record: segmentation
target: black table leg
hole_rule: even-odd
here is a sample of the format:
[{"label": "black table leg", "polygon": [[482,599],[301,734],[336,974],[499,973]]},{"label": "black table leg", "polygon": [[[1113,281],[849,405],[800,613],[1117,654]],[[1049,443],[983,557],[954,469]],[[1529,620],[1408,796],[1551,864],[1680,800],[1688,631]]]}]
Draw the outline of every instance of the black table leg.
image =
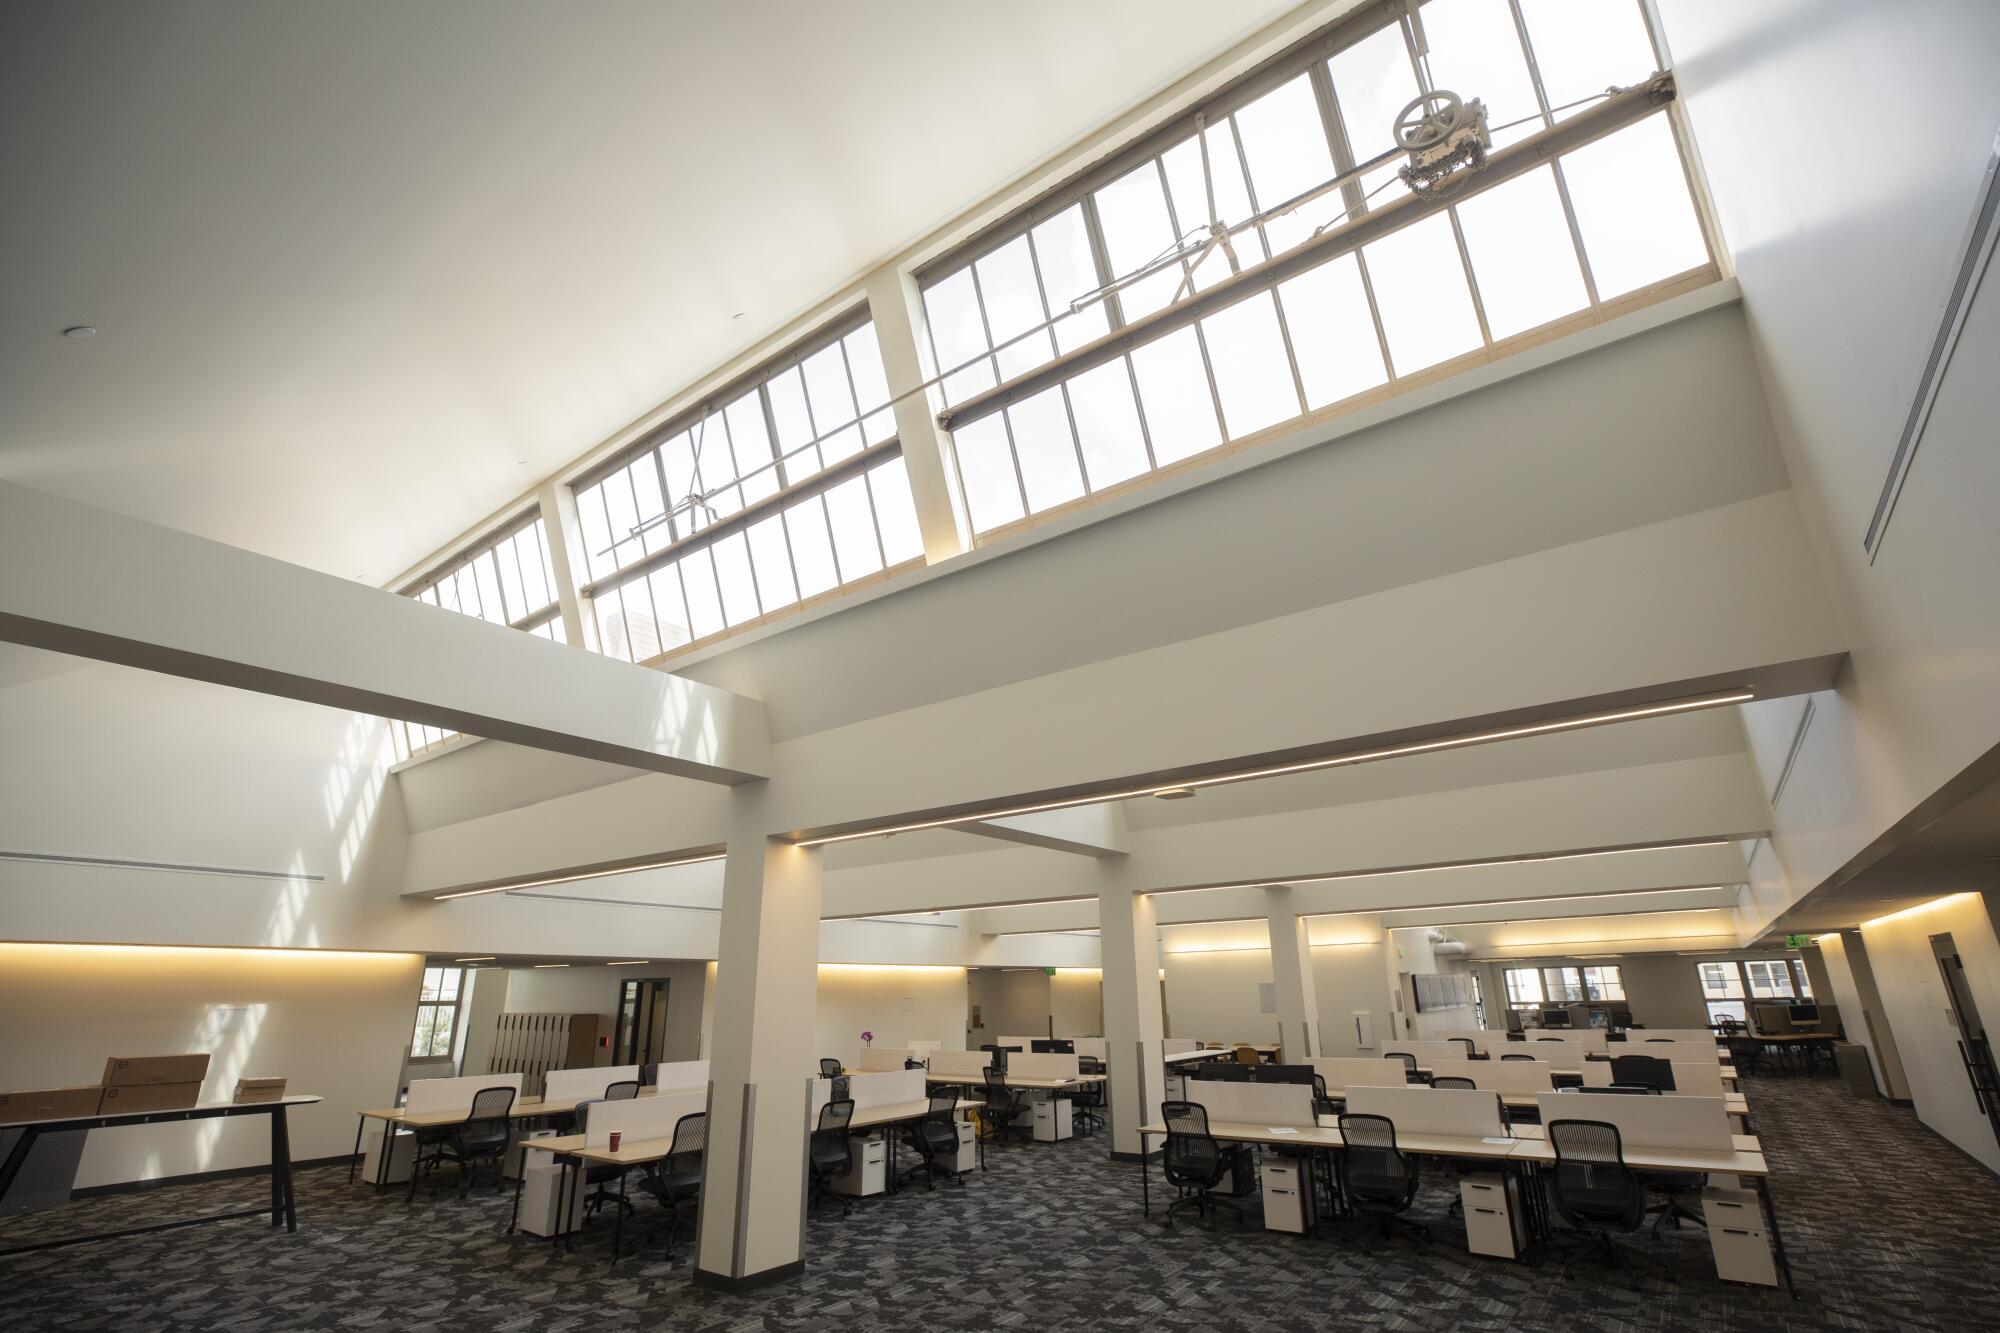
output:
[{"label": "black table leg", "polygon": [[624,1217],[628,1207],[627,1188],[628,1171],[620,1176],[620,1191],[617,1210],[617,1216],[614,1226],[613,1252],[611,1258],[611,1264],[617,1263],[622,1251],[622,1232]]},{"label": "black table leg", "polygon": [[1145,1216],[1150,1216],[1150,1175],[1147,1162],[1147,1135],[1142,1131],[1139,1135],[1140,1151],[1138,1156],[1142,1177],[1142,1208]]},{"label": "black table leg", "polygon": [[1752,1177],[1754,1187],[1761,1198],[1763,1209],[1769,1227],[1775,1263],[1783,1275],[1787,1291],[1794,1299],[1798,1299],[1792,1271],[1785,1249],[1777,1216],[1766,1177]]},{"label": "black table leg", "polygon": [[528,1161],[525,1148],[522,1154],[520,1171],[516,1179],[516,1187],[507,1234],[513,1234],[518,1225],[518,1217],[522,1192],[528,1167]]},{"label": "black table leg", "polygon": [[367,1117],[361,1114],[357,1119],[357,1130],[347,1183],[351,1185],[354,1181],[362,1153],[362,1141]]},{"label": "black table leg", "polygon": [[273,1133],[277,1154],[274,1170],[285,1217],[285,1227],[289,1234],[297,1231],[295,1190],[289,1139],[288,1107],[280,1104],[273,1113]]},{"label": "black table leg", "polygon": [[41,1132],[37,1126],[23,1127],[21,1135],[4,1164],[0,1164],[0,1201],[5,1199]]}]

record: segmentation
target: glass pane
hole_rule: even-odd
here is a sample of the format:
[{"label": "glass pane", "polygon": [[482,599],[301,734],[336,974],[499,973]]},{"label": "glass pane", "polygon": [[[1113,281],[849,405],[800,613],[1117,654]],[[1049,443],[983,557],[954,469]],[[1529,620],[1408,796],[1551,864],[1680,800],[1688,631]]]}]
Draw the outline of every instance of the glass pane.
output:
[{"label": "glass pane", "polygon": [[801,597],[811,597],[837,586],[839,581],[821,497],[814,496],[786,509],[785,518]]},{"label": "glass pane", "polygon": [[815,438],[815,431],[807,409],[803,380],[795,366],[767,382],[766,387],[778,436],[779,448],[790,458],[784,470],[787,484],[796,482],[817,473],[821,466],[817,448],[801,449]]},{"label": "glass pane", "polygon": [[747,531],[749,550],[754,566],[758,591],[765,610],[774,610],[791,604],[798,599],[781,515],[774,514],[751,525]]},{"label": "glass pane", "polygon": [[683,431],[671,436],[657,451],[665,474],[670,508],[676,513],[674,524],[677,535],[689,535],[694,529],[694,522],[687,513],[685,503],[694,487],[694,453],[691,433]]},{"label": "glass pane", "polygon": [[1199,346],[1192,328],[1185,328],[1135,350],[1131,356],[1157,466],[1164,466],[1218,446],[1222,438]]},{"label": "glass pane", "polygon": [[1589,302],[1551,167],[1541,167],[1466,200],[1456,207],[1492,338],[1499,340],[1583,309]]},{"label": "glass pane", "polygon": [[1707,263],[1708,255],[1666,115],[1657,114],[1562,157],[1562,165],[1600,300],[1607,300]]},{"label": "glass pane", "polygon": [[957,403],[995,383],[990,362],[982,362],[965,370],[955,369],[989,347],[973,283],[970,265],[926,289],[922,294],[939,372],[949,372],[941,387],[947,403]]},{"label": "glass pane", "polygon": [[468,566],[459,569],[451,579],[455,608],[463,614],[476,617],[481,615],[481,603],[476,577],[472,569]]},{"label": "glass pane", "polygon": [[904,461],[899,456],[872,468],[868,475],[880,537],[888,564],[898,564],[923,556],[923,544]]},{"label": "glass pane", "polygon": [[744,485],[744,502],[749,503],[776,493],[779,488],[776,470],[767,467],[774,457],[759,395],[754,390],[730,404],[725,411],[738,475],[747,479]]},{"label": "glass pane", "polygon": [[[1253,212],[1242,164],[1227,121],[1205,130],[1215,191],[1215,211],[1225,226],[1245,221]],[[1191,231],[1210,220],[1206,183],[1204,179],[1200,144],[1192,135],[1161,157],[1175,213],[1184,229]],[[1195,268],[1195,288],[1199,291],[1228,276],[1230,269],[1226,255],[1217,251]],[[1255,263],[1266,256],[1259,234],[1253,230],[1232,239],[1241,263]]]},{"label": "glass pane", "polygon": [[1449,218],[1440,213],[1405,228],[1363,248],[1396,375],[1406,376],[1481,346],[1481,336]]},{"label": "glass pane", "polygon": [[1387,372],[1355,256],[1346,254],[1282,284],[1277,289],[1310,409],[1317,409],[1386,383]]},{"label": "glass pane", "polygon": [[1071,407],[1091,490],[1100,490],[1151,470],[1126,361],[1121,358],[1083,373],[1067,382]]},{"label": "glass pane", "polygon": [[[1028,240],[1024,235],[981,258],[975,265],[981,295],[985,305],[988,329],[997,347],[1046,320]],[[1045,332],[1027,338],[997,354],[1000,377],[1007,380],[1050,359],[1055,352],[1051,335]]]},{"label": "glass pane", "polygon": [[530,610],[539,610],[557,599],[549,585],[544,564],[544,551],[546,540],[544,525],[538,520],[532,527],[516,535],[513,541],[516,550],[525,606]]},{"label": "glass pane", "polygon": [[612,567],[617,568],[638,558],[643,554],[641,543],[631,538],[631,530],[639,522],[629,471],[622,468],[605,478],[602,487],[607,510],[608,528],[612,544]]},{"label": "glass pane", "polygon": [[506,606],[501,596],[498,570],[493,552],[489,550],[476,557],[472,564],[479,591],[479,599],[483,618],[496,623],[505,624],[508,618]]},{"label": "glass pane", "polygon": [[460,988],[461,970],[457,968],[439,968],[439,976],[438,997],[445,1000],[453,1000],[458,997]]},{"label": "glass pane", "polygon": [[[1609,87],[1637,84],[1655,72],[1656,60],[1637,0],[1522,0],[1521,7],[1547,98],[1552,108],[1603,93]],[[1555,112],[1558,121],[1583,108]]]},{"label": "glass pane", "polygon": [[[738,475],[730,448],[726,418],[722,413],[710,413],[689,431],[695,468],[690,490],[697,495],[711,493],[733,481]],[[697,519],[698,524],[713,520],[706,517]]]},{"label": "glass pane", "polygon": [[492,551],[498,568],[498,578],[510,619],[519,619],[530,611],[539,609],[540,603],[529,604],[523,587],[515,539],[511,536],[501,540]]},{"label": "glass pane", "polygon": [[[1178,240],[1156,165],[1151,159],[1095,193],[1095,201],[1112,274],[1124,277],[1174,249]],[[1179,267],[1170,267],[1120,291],[1118,298],[1128,321],[1164,307],[1172,298],[1182,276]]]},{"label": "glass pane", "polygon": [[890,395],[878,339],[871,321],[847,335],[843,341],[846,349],[848,365],[861,411],[868,411],[887,403]]},{"label": "glass pane", "polygon": [[823,493],[842,582],[846,582],[877,572],[882,566],[865,478],[858,475]]},{"label": "glass pane", "polygon": [[662,649],[658,617],[651,602],[649,580],[638,579],[621,586],[625,616],[626,631],[629,638],[632,657],[635,662],[643,662],[659,655]]},{"label": "glass pane", "polygon": [[663,651],[691,642],[692,638],[677,565],[670,564],[650,574],[647,581],[652,600],[659,640]]},{"label": "glass pane", "polygon": [[[1399,113],[1419,92],[1400,23],[1393,23],[1336,55],[1329,62],[1338,107],[1355,162],[1359,164],[1395,147],[1394,126]],[[1403,162],[1401,154],[1362,178],[1361,187],[1365,195],[1393,178]],[[1371,207],[1395,196],[1403,187],[1396,185],[1371,201]]]},{"label": "glass pane", "polygon": [[801,366],[814,421],[820,434],[834,433],[819,446],[823,457],[829,465],[858,451],[862,446],[859,427],[849,425],[858,415],[848,379],[844,354],[837,342],[806,359]]},{"label": "glass pane", "polygon": [[1271,294],[1261,293],[1225,309],[1201,321],[1212,363],[1226,433],[1236,440],[1281,421],[1296,417],[1302,411]]},{"label": "glass pane", "polygon": [[1060,386],[1046,390],[1006,410],[1030,512],[1038,512],[1081,496],[1084,491],[1062,391]]},{"label": "glass pane", "polygon": [[[1046,300],[1053,315],[1067,310],[1071,302],[1098,288],[1100,284],[1094,265],[1079,203],[1034,228],[1032,238]],[[1060,350],[1066,352],[1104,334],[1108,328],[1103,302],[1095,302],[1080,312],[1064,318],[1054,330]]]},{"label": "glass pane", "polygon": [[593,611],[597,622],[601,651],[606,655],[632,660],[629,636],[626,631],[621,591],[614,588],[605,590],[592,600]]},{"label": "glass pane", "polygon": [[738,531],[714,543],[709,549],[716,573],[726,620],[732,627],[754,619],[761,613],[755,582],[751,570],[750,557],[745,535]]},{"label": "glass pane", "polygon": [[975,530],[984,532],[1024,516],[1003,414],[994,414],[955,430],[951,435],[970,519]]},{"label": "glass pane", "polygon": [[677,562],[690,617],[690,628],[695,639],[703,639],[720,632],[725,625],[713,564],[708,551],[704,549],[692,552]]},{"label": "glass pane", "polygon": [[1468,101],[1476,97],[1486,106],[1489,129],[1526,119],[1526,123],[1492,133],[1495,148],[1503,147],[1542,128],[1534,88],[1509,5],[1491,0],[1431,0],[1421,11],[1433,86],[1453,91]]},{"label": "glass pane", "polygon": [[[1301,74],[1234,113],[1258,206],[1268,209],[1331,179],[1336,174],[1319,109],[1307,75]],[[1339,195],[1329,195],[1325,201],[1265,225],[1274,250],[1283,251],[1307,238],[1313,228],[1341,211]]]}]

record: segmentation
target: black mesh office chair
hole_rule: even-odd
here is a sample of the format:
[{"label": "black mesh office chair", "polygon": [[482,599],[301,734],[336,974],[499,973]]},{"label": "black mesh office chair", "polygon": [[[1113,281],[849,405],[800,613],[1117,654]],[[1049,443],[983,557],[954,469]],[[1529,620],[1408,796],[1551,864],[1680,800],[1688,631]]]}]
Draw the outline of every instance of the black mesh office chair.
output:
[{"label": "black mesh office chair", "polygon": [[1600,1254],[1608,1266],[1616,1266],[1622,1256],[1651,1257],[1616,1242],[1611,1233],[1637,1231],[1646,1217],[1646,1190],[1638,1175],[1624,1163],[1620,1131],[1611,1123],[1583,1120],[1557,1120],[1546,1126],[1546,1137],[1557,1157],[1548,1181],[1550,1199],[1560,1217],[1582,1236],[1565,1253],[1565,1271],[1574,1259]]},{"label": "black mesh office chair", "polygon": [[669,1213],[669,1229],[665,1253],[670,1265],[674,1262],[673,1246],[682,1212],[698,1212],[703,1178],[703,1168],[706,1139],[706,1116],[706,1112],[683,1115],[676,1124],[668,1156],[648,1166],[644,1186]]},{"label": "black mesh office chair", "polygon": [[833,1058],[820,1058],[819,1063],[819,1076],[830,1080],[840,1078],[844,1072],[844,1065],[841,1060]]},{"label": "black mesh office chair", "polygon": [[1440,1076],[1433,1079],[1432,1086],[1437,1089],[1452,1090],[1477,1090],[1477,1084],[1473,1079],[1459,1076]]},{"label": "black mesh office chair", "polygon": [[1514,1053],[1505,1053],[1500,1056],[1501,1061],[1532,1061],[1537,1058],[1533,1054]]},{"label": "black mesh office chair", "polygon": [[1480,1058],[1476,1042],[1469,1038],[1457,1037],[1446,1040],[1462,1045],[1465,1052],[1464,1058],[1471,1060]]},{"label": "black mesh office chair", "polygon": [[1664,1092],[1676,1090],[1671,1060],[1643,1055],[1618,1055],[1610,1060],[1613,1082],[1623,1084],[1637,1084],[1655,1087]]},{"label": "black mesh office chair", "polygon": [[[595,1187],[586,1199],[586,1217],[592,1215],[607,1201],[617,1204],[629,1212],[632,1207],[630,1200],[609,1191],[608,1186],[623,1180],[630,1168],[610,1164],[587,1165],[584,1172],[584,1184],[586,1188]],[[598,1100],[579,1102],[574,1110],[574,1132],[587,1135],[590,1111]],[[608,1096],[602,1100],[613,1100]]]},{"label": "black mesh office chair", "polygon": [[1539,1043],[1554,1043],[1561,1044],[1565,1042],[1565,1038],[1544,1036],[1533,1038],[1534,1042]]},{"label": "black mesh office chair", "polygon": [[1611,1014],[1611,1022],[1614,1027],[1621,1029],[1632,1029],[1635,1025],[1633,1021],[1634,1016],[1631,1010],[1620,1010],[1614,1009]]},{"label": "black mesh office chair", "polygon": [[934,1189],[935,1178],[941,1171],[963,1186],[963,1171],[946,1163],[940,1159],[955,1158],[959,1147],[957,1115],[957,1097],[954,1092],[930,1095],[927,1113],[910,1127],[910,1140],[920,1159],[917,1164],[902,1174],[910,1175],[919,1170],[925,1171],[927,1189]]},{"label": "black mesh office chair", "polygon": [[1344,1106],[1344,1099],[1338,1102],[1331,1098],[1323,1076],[1316,1073],[1313,1080],[1314,1094],[1314,1102],[1313,1107],[1315,1116],[1336,1116]]},{"label": "black mesh office chair", "polygon": [[1384,1051],[1383,1058],[1403,1061],[1405,1069],[1407,1083],[1416,1083],[1420,1081],[1417,1058],[1411,1053],[1396,1051]]},{"label": "black mesh office chair", "polygon": [[1387,1240],[1398,1226],[1417,1239],[1427,1239],[1427,1228],[1403,1216],[1416,1196],[1420,1182],[1417,1159],[1398,1150],[1393,1122],[1384,1116],[1344,1113],[1338,1119],[1344,1146],[1339,1154],[1338,1173],[1342,1194],[1350,1208]]},{"label": "black mesh office chair", "polygon": [[[475,1173],[482,1164],[495,1168],[496,1192],[504,1190],[505,1180],[502,1165],[513,1140],[512,1106],[517,1092],[511,1086],[486,1088],[475,1093],[466,1118],[456,1124],[436,1128],[429,1168],[433,1172],[447,1160],[456,1162],[461,1168],[460,1193],[468,1193]],[[413,1161],[411,1184],[413,1197],[418,1172]],[[424,1131],[419,1131],[418,1152],[424,1148]]]},{"label": "black mesh office chair", "polygon": [[1167,1206],[1164,1224],[1171,1229],[1176,1210],[1192,1207],[1199,1217],[1212,1221],[1216,1207],[1225,1208],[1235,1214],[1240,1225],[1243,1220],[1242,1208],[1234,1199],[1217,1195],[1215,1191],[1230,1177],[1248,1165],[1241,1145],[1223,1145],[1212,1136],[1205,1107],[1188,1101],[1162,1102],[1162,1116],[1168,1131],[1162,1164],[1166,1179],[1181,1195]]},{"label": "black mesh office chair", "polygon": [[1755,1072],[1761,1067],[1763,1060],[1763,1046],[1745,1030],[1738,1030],[1728,1033],[1723,1040],[1729,1053],[1730,1063],[1741,1073]]},{"label": "black mesh office chair", "polygon": [[626,1080],[607,1084],[601,1101],[619,1101],[636,1099],[641,1085],[638,1080]]},{"label": "black mesh office chair", "polygon": [[641,1065],[639,1072],[639,1081],[642,1086],[657,1086],[659,1077],[660,1062],[650,1062]]},{"label": "black mesh office chair", "polygon": [[822,1107],[818,1122],[810,1138],[808,1156],[810,1175],[809,1210],[819,1198],[840,1197],[844,1216],[851,1212],[852,1204],[850,1197],[834,1195],[830,1187],[832,1181],[846,1178],[854,1169],[850,1140],[850,1124],[855,1106],[851,1099],[844,1098],[828,1102]]},{"label": "black mesh office chair", "polygon": [[1587,1094],[1652,1095],[1662,1095],[1661,1089],[1647,1084],[1614,1083],[1607,1086],[1579,1086],[1574,1091]]},{"label": "black mesh office chair", "polygon": [[921,1060],[914,1058],[906,1058],[903,1067],[905,1071],[923,1070],[927,1068],[926,1064]]},{"label": "black mesh office chair", "polygon": [[1020,1091],[1007,1087],[1003,1070],[989,1067],[983,1071],[984,1104],[981,1109],[981,1119],[988,1137],[1003,1141],[1009,1131],[1025,1133],[1027,1128],[1018,1123],[1031,1110]]},{"label": "black mesh office chair", "polygon": [[[1090,1131],[1104,1128],[1105,1092],[1106,1084],[1102,1082],[1080,1083],[1071,1097],[1072,1113],[1076,1121]],[[1094,1059],[1079,1059],[1079,1073],[1086,1075],[1103,1075],[1106,1071],[1103,1063]]]}]

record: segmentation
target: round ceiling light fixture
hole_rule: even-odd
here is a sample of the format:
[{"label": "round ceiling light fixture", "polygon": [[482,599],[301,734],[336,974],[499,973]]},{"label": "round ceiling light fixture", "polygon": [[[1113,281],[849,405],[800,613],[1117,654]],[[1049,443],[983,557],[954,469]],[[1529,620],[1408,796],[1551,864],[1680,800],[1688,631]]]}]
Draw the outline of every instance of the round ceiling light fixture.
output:
[{"label": "round ceiling light fixture", "polygon": [[96,335],[97,329],[93,326],[80,325],[68,327],[62,331],[63,337],[71,339],[85,339]]}]

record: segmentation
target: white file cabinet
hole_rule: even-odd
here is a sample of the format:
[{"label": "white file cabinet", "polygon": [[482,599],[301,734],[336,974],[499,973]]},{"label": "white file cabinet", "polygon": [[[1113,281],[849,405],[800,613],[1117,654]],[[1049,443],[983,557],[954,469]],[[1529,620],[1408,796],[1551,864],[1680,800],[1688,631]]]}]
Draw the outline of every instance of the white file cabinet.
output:
[{"label": "white file cabinet", "polygon": [[1316,1222],[1316,1193],[1308,1159],[1266,1155],[1261,1170],[1261,1188],[1266,1230],[1296,1233],[1307,1232]]},{"label": "white file cabinet", "polygon": [[370,1132],[365,1142],[360,1179],[373,1186],[379,1182],[389,1184],[408,1183],[415,1152],[415,1136],[407,1132],[395,1131],[386,1175],[379,1175],[383,1136],[381,1129]]},{"label": "white file cabinet", "polygon": [[569,1184],[567,1205],[568,1225],[557,1231],[558,1195],[562,1187],[563,1168],[549,1160],[549,1154],[535,1153],[525,1171],[521,1191],[518,1226],[528,1233],[540,1236],[550,1236],[575,1230],[582,1225],[588,1189],[583,1185],[583,1172],[577,1171]]},{"label": "white file cabinet", "polygon": [[1460,1180],[1461,1199],[1465,1220],[1468,1248],[1472,1253],[1511,1259],[1519,1257],[1527,1242],[1526,1218],[1514,1180],[1499,1172],[1470,1173]]},{"label": "white file cabinet", "polygon": [[532,1140],[555,1137],[559,1134],[553,1128],[522,1133],[517,1133],[505,1156],[503,1166],[503,1177],[508,1180],[519,1180],[526,1151],[524,1144]]},{"label": "white file cabinet", "polygon": [[1048,1093],[1038,1094],[1032,1104],[1033,1137],[1039,1142],[1052,1142],[1072,1138],[1072,1106],[1067,1098]]},{"label": "white file cabinet", "polygon": [[969,1121],[960,1117],[953,1122],[957,1135],[957,1147],[950,1154],[940,1154],[938,1164],[942,1167],[961,1172],[972,1170],[976,1165],[976,1150],[975,1126]]},{"label": "white file cabinet", "polygon": [[1754,1190],[1710,1185],[1703,1190],[1703,1211],[1718,1277],[1730,1281],[1763,1286],[1778,1286],[1778,1279],[1758,1195]]},{"label": "white file cabinet", "polygon": [[885,1192],[889,1158],[889,1143],[879,1132],[855,1136],[850,1141],[851,1167],[847,1175],[830,1181],[830,1187],[834,1193],[855,1196],[868,1196]]}]

